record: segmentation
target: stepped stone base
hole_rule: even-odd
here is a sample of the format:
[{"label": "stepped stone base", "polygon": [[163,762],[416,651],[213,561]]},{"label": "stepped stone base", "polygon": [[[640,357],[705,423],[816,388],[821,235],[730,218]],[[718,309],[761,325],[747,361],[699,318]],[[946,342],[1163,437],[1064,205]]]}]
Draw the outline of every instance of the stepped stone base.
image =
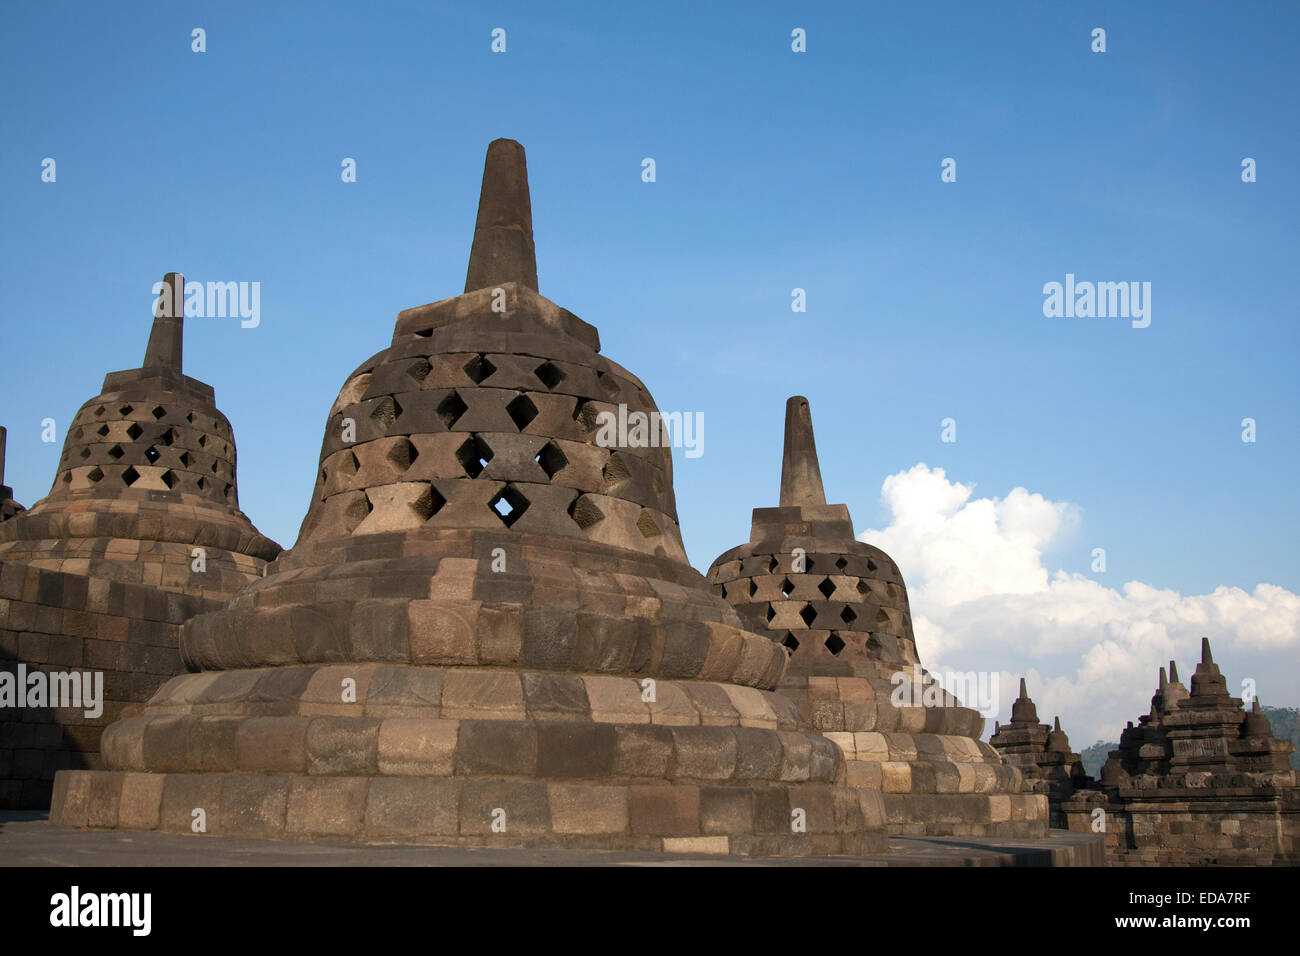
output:
[{"label": "stepped stone base", "polygon": [[630,678],[491,668],[448,668],[393,664],[336,664],[187,674],[169,681],[138,716],[120,720],[104,736],[105,771],[67,771],[58,776],[50,820],[57,825],[189,832],[201,808],[208,833],[288,839],[338,838],[443,844],[703,852],[761,856],[882,853],[885,805],[880,792],[846,787],[844,763],[834,742],[808,730],[793,703],[770,691],[706,681],[658,680],[654,701],[644,701],[642,683]]},{"label": "stepped stone base", "polygon": [[[883,793],[885,830],[890,835],[1042,837],[1048,833],[1049,803],[1046,794],[1026,792],[1025,779],[1017,768],[1005,762],[991,746],[978,738],[985,719],[975,710],[957,705],[954,699],[944,694],[945,706],[893,706],[887,665],[877,665],[878,672],[868,677],[829,677],[786,675],[779,692],[791,698],[810,723],[841,748],[846,762],[846,781],[849,786]],[[861,673],[871,674],[871,667],[858,664]],[[919,690],[911,699],[922,699]]]}]

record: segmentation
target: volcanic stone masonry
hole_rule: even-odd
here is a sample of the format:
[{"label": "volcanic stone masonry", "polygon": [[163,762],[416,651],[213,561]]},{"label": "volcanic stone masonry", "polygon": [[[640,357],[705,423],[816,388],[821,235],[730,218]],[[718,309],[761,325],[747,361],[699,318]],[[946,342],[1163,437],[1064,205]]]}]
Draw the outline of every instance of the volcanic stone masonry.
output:
[{"label": "volcanic stone masonry", "polygon": [[[1044,836],[1049,825],[1046,795],[1022,791],[1023,775],[980,738],[985,719],[945,692],[920,668],[905,585],[895,563],[882,551],[855,539],[847,505],[826,505],[807,398],[796,396],[787,400],[779,508],[754,508],[750,542],[720,555],[707,574],[716,591],[735,607],[744,625],[790,655],[790,666],[779,690],[796,701],[806,718],[844,751],[848,783],[864,793],[883,793],[886,829],[891,835]],[[897,687],[911,692],[899,707],[891,699]],[[924,706],[927,694],[938,706]]]},{"label": "volcanic stone masonry", "polygon": [[1295,746],[1274,736],[1256,697],[1249,712],[1240,699],[1229,696],[1224,677],[1213,661],[1208,638],[1202,638],[1202,659],[1193,676],[1190,693],[1179,681],[1175,664],[1160,669],[1159,684],[1148,714],[1129,724],[1102,769],[1099,786],[1077,792],[1061,805],[1071,831],[1090,832],[1103,819],[1107,860],[1112,863],[1136,865],[1259,865],[1300,863],[1300,789],[1288,759]]},{"label": "volcanic stone masonry", "polygon": [[596,328],[539,295],[524,150],[510,140],[490,144],[464,294],[399,313],[391,343],[350,375],[327,418],[316,487],[297,542],[221,610],[199,615],[185,625],[181,653],[195,672],[172,679],[134,716],[115,723],[104,735],[105,770],[60,772],[50,814],[54,824],[188,832],[200,808],[209,833],[300,839],[342,838],[484,845],[699,851],[753,855],[866,854],[885,849],[880,792],[847,786],[840,749],[810,727],[793,701],[774,692],[787,666],[784,649],[752,632],[687,562],[676,518],[670,449],[597,445],[599,412],[656,411],[642,381],[600,354]]},{"label": "volcanic stone masonry", "polygon": [[20,688],[23,699],[0,705],[0,807],[43,809],[48,806],[57,769],[98,766],[102,730],[132,705],[146,700],[170,677],[184,670],[178,650],[180,625],[199,611],[212,609],[259,574],[281,548],[258,533],[237,506],[234,437],[226,417],[215,407],[212,387],[182,374],[183,277],[172,272],[163,279],[170,295],[160,297],[142,368],[107,374],[102,393],[82,406],[69,427],[51,494],[23,512],[0,503],[0,671],[43,684],[50,673],[102,674],[103,713],[89,717],[85,706],[61,708]]},{"label": "volcanic stone masonry", "polygon": [[1017,767],[1025,778],[1026,786],[1034,792],[1046,794],[1049,802],[1051,827],[1068,829],[1065,815],[1061,808],[1062,802],[1071,798],[1076,790],[1090,786],[1094,782],[1086,775],[1080,755],[1072,752],[1067,735],[1061,729],[1059,717],[1055,718],[1053,727],[1039,723],[1035,703],[1028,697],[1025,679],[1021,678],[1018,698],[1013,702],[1011,722],[1005,725],[995,725],[995,732],[988,742],[1008,763]]}]

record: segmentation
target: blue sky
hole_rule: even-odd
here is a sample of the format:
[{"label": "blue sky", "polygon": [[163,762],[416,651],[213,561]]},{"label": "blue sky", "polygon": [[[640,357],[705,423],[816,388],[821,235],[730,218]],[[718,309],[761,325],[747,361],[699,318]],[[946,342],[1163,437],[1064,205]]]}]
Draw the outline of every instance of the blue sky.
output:
[{"label": "blue sky", "polygon": [[[1021,487],[1077,510],[1077,526],[1044,545],[1049,569],[1088,575],[1092,547],[1107,549],[1109,587],[1135,580],[1188,595],[1264,583],[1300,591],[1295,269],[1299,185],[1287,164],[1297,153],[1296,4],[773,4],[138,3],[5,4],[0,5],[0,204],[0,277],[6,364],[0,383],[0,415],[10,431],[7,481],[27,505],[47,493],[62,445],[40,442],[42,418],[65,424],[111,370],[139,366],[148,332],[151,285],[169,269],[195,280],[260,281],[263,322],[252,330],[229,318],[186,321],[186,372],[213,385],[238,438],[240,504],[263,532],[291,546],[312,488],[325,415],[348,371],[388,343],[397,311],[462,291],[485,145],[503,135],[527,147],[542,293],[600,328],[604,353],[641,376],[663,409],[705,413],[705,455],[675,463],[683,538],[697,568],[748,537],[751,507],[776,504],[784,401],[792,393],[811,398],[828,498],[848,503],[860,530],[888,525],[881,481],[923,462],[990,499]],[[1044,318],[1042,285],[1070,272],[1082,280],[1151,282],[1152,321]],[[957,443],[940,442],[940,420],[957,419]],[[191,28],[207,30],[207,53],[190,52]],[[342,158],[357,159],[358,182],[340,182]],[[507,53],[489,51],[493,27],[507,30]],[[1258,161],[1258,182],[1241,182],[1242,157]],[[1257,419],[1258,442],[1240,441],[1242,418]],[[1107,29],[1107,52],[1090,52],[1091,29]],[[957,159],[957,183],[939,181],[944,157]],[[806,29],[808,53],[790,51],[792,28]],[[792,288],[807,290],[808,312],[791,313]],[[57,160],[57,183],[41,182],[42,158]],[[641,182],[642,158],[656,159],[657,182]]]}]

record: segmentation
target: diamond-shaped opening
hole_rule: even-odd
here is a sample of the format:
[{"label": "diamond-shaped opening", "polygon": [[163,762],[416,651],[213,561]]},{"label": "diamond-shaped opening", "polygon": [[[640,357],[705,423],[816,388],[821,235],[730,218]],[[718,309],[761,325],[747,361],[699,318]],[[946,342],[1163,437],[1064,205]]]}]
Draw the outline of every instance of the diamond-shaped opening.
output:
[{"label": "diamond-shaped opening", "polygon": [[98,482],[104,478],[104,474],[100,468],[96,465],[87,475],[88,480],[92,482]]},{"label": "diamond-shaped opening", "polygon": [[520,394],[507,405],[506,409],[517,429],[521,431],[538,416],[538,410],[533,402],[525,394]]},{"label": "diamond-shaped opening", "polygon": [[778,563],[775,557],[773,556],[769,558],[767,567],[768,573],[772,573],[776,571],[778,567]]},{"label": "diamond-shaped opening", "polygon": [[161,481],[165,484],[167,488],[171,489],[177,481],[177,476],[169,469],[160,476]]},{"label": "diamond-shaped opening", "polygon": [[752,598],[758,590],[756,582],[752,578],[748,580],[747,589],[748,596]]},{"label": "diamond-shaped opening", "polygon": [[548,442],[538,453],[535,460],[545,473],[549,479],[554,477],[558,472],[568,464],[567,458],[554,442]]},{"label": "diamond-shaped opening", "polygon": [[602,469],[602,476],[607,485],[607,490],[612,493],[616,493],[624,488],[631,481],[631,473],[621,456],[613,452]]},{"label": "diamond-shaped opening", "polygon": [[82,438],[84,430],[82,426],[78,426],[73,430],[72,437],[78,440]]},{"label": "diamond-shaped opening", "polygon": [[343,457],[339,465],[339,473],[350,477],[356,475],[359,469],[360,463],[354,451],[349,451],[348,455]]},{"label": "diamond-shaped opening", "polygon": [[152,464],[156,463],[160,455],[156,447],[150,446],[144,453],[147,460]]},{"label": "diamond-shaped opening", "polygon": [[197,479],[196,484],[197,488],[201,491],[205,490],[207,486],[206,479],[201,476]]},{"label": "diamond-shaped opening", "polygon": [[838,655],[844,648],[846,644],[836,633],[832,633],[824,642],[824,646],[829,650],[832,655]]},{"label": "diamond-shaped opening", "polygon": [[564,381],[566,377],[565,373],[559,368],[548,360],[533,371],[536,376],[548,390],[552,390]]},{"label": "diamond-shaped opening", "polygon": [[659,537],[662,533],[654,519],[648,510],[643,509],[638,518],[636,525],[641,534],[647,539]]},{"label": "diamond-shaped opening", "polygon": [[407,438],[400,438],[393,446],[386,457],[395,467],[402,471],[407,471],[418,457],[418,452],[412,443]]},{"label": "diamond-shaped opening", "polygon": [[568,508],[568,513],[579,527],[585,531],[603,519],[605,515],[588,495],[579,495]]},{"label": "diamond-shaped opening", "polygon": [[847,567],[848,563],[846,559],[842,556],[835,561],[835,566],[838,570],[843,571]]},{"label": "diamond-shaped opening", "polygon": [[370,416],[381,431],[386,432],[391,429],[401,414],[403,409],[393,396],[384,396],[371,411]]},{"label": "diamond-shaped opening", "polygon": [[95,433],[101,437],[105,437],[109,434],[110,430],[107,424],[103,424]]},{"label": "diamond-shaped opening", "polygon": [[800,616],[807,627],[811,627],[816,617],[816,612],[811,606],[806,604],[800,612]]},{"label": "diamond-shaped opening", "polygon": [[186,418],[186,422],[193,424],[193,413],[187,413]]},{"label": "diamond-shaped opening", "polygon": [[97,407],[94,413],[95,417],[99,417],[105,414],[106,410],[105,406],[102,405]]},{"label": "diamond-shaped opening", "polygon": [[847,626],[851,626],[853,622],[857,619],[857,615],[850,607],[846,606],[842,611],[840,615],[841,619],[845,624]]},{"label": "diamond-shaped opening", "polygon": [[137,423],[133,423],[127,428],[126,433],[130,438],[133,441],[137,440],[143,432],[143,428]]},{"label": "diamond-shaped opening", "polygon": [[868,558],[867,566],[868,572],[874,573],[878,568],[874,561]]},{"label": "diamond-shaped opening", "polygon": [[223,492],[225,498],[230,500],[233,496],[234,490],[234,485],[231,483],[226,483]]},{"label": "diamond-shaped opening", "polygon": [[116,460],[120,459],[124,455],[124,451],[120,445],[115,445],[107,451],[108,456]]},{"label": "diamond-shaped opening", "polygon": [[214,459],[210,470],[214,475],[218,473],[219,465],[219,461],[216,459]]},{"label": "diamond-shaped opening", "polygon": [[199,438],[197,443],[201,449],[206,446],[207,438],[206,434],[201,434]]},{"label": "diamond-shaped opening", "polygon": [[140,477],[140,476],[133,466],[128,466],[122,475],[122,480],[128,487],[134,484]]},{"label": "diamond-shaped opening", "polygon": [[134,411],[133,406],[127,404],[120,407],[119,412],[121,416],[125,417],[129,415]]},{"label": "diamond-shaped opening", "polygon": [[769,601],[765,615],[766,622],[770,624],[775,617],[775,611],[771,603]]},{"label": "diamond-shaped opening", "polygon": [[71,472],[65,472],[63,476],[62,480],[65,484],[71,482],[72,478]]},{"label": "diamond-shaped opening", "polygon": [[797,650],[800,643],[791,632],[787,632],[782,642],[783,646],[788,649],[791,654]]},{"label": "diamond-shaped opening", "polygon": [[857,583],[857,589],[860,594],[865,595],[870,595],[870,585],[865,581],[860,579]]},{"label": "diamond-shaped opening", "polygon": [[457,392],[453,391],[437,405],[436,412],[442,420],[446,428],[450,430],[469,408]]},{"label": "diamond-shaped opening", "polygon": [[590,433],[597,430],[599,410],[593,402],[576,399],[573,421],[585,432]]},{"label": "diamond-shaped opening", "polygon": [[160,420],[166,416],[166,409],[160,405],[154,408],[151,413],[156,420]]},{"label": "diamond-shaped opening", "polygon": [[168,428],[159,436],[158,443],[164,446],[170,446],[174,443],[175,437],[174,429]]},{"label": "diamond-shaped opening", "polygon": [[191,461],[191,456],[189,452],[185,451],[178,457],[183,466],[188,469]]},{"label": "diamond-shaped opening", "polygon": [[507,527],[511,527],[522,515],[528,508],[530,503],[518,489],[508,484],[489,502],[489,506],[501,519]]},{"label": "diamond-shaped opening", "polygon": [[835,584],[828,578],[824,578],[822,582],[819,583],[818,588],[825,598],[829,600],[834,592],[835,590]]},{"label": "diamond-shaped opening", "polygon": [[80,456],[83,460],[89,458],[91,453],[89,447],[83,447],[80,452]]},{"label": "diamond-shaped opening", "polygon": [[474,357],[464,366],[464,370],[469,378],[476,384],[480,384],[496,372],[496,367],[481,353]]},{"label": "diamond-shaped opening", "polygon": [[806,557],[804,563],[804,567],[803,569],[805,573],[811,573],[814,568],[814,560],[810,557]]},{"label": "diamond-shaped opening", "polygon": [[615,378],[608,373],[602,371],[597,373],[598,384],[604,393],[611,399],[617,398],[621,390],[619,384]]},{"label": "diamond-shaped opening", "polygon": [[412,504],[412,508],[423,520],[427,520],[437,513],[446,503],[446,499],[430,484]]},{"label": "diamond-shaped opening", "polygon": [[418,383],[422,383],[428,376],[432,368],[429,362],[425,358],[421,357],[406,369],[406,374]]},{"label": "diamond-shaped opening", "polygon": [[794,585],[787,576],[783,581],[780,588],[782,595],[788,598],[794,590]]},{"label": "diamond-shaped opening", "polygon": [[472,478],[477,478],[494,456],[490,447],[480,438],[476,435],[470,435],[456,452],[457,458],[467,475]]},{"label": "diamond-shaped opening", "polygon": [[889,624],[889,616],[884,609],[879,610],[875,621],[879,624]]}]

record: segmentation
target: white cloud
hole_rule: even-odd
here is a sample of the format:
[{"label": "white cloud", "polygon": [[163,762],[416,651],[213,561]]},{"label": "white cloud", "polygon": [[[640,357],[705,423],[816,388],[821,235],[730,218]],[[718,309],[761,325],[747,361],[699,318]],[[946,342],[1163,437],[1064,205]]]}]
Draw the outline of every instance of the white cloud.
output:
[{"label": "white cloud", "polygon": [[1100,738],[1115,740],[1124,723],[1147,711],[1159,666],[1176,659],[1182,681],[1188,685],[1206,635],[1236,697],[1242,678],[1255,677],[1264,703],[1292,704],[1300,679],[1295,650],[1300,647],[1300,596],[1276,585],[1258,584],[1252,592],[1222,585],[1209,594],[1186,595],[1133,580],[1113,589],[1087,575],[1048,569],[1043,555],[1075,533],[1081,519],[1077,508],[1016,487],[1001,499],[972,497],[974,487],[949,480],[943,470],[921,464],[885,479],[881,498],[893,516],[890,525],[858,536],[893,556],[907,580],[919,652],[927,670],[1000,670],[1001,714],[1005,720],[1023,674],[1044,723],[1057,713],[1077,750]]}]

